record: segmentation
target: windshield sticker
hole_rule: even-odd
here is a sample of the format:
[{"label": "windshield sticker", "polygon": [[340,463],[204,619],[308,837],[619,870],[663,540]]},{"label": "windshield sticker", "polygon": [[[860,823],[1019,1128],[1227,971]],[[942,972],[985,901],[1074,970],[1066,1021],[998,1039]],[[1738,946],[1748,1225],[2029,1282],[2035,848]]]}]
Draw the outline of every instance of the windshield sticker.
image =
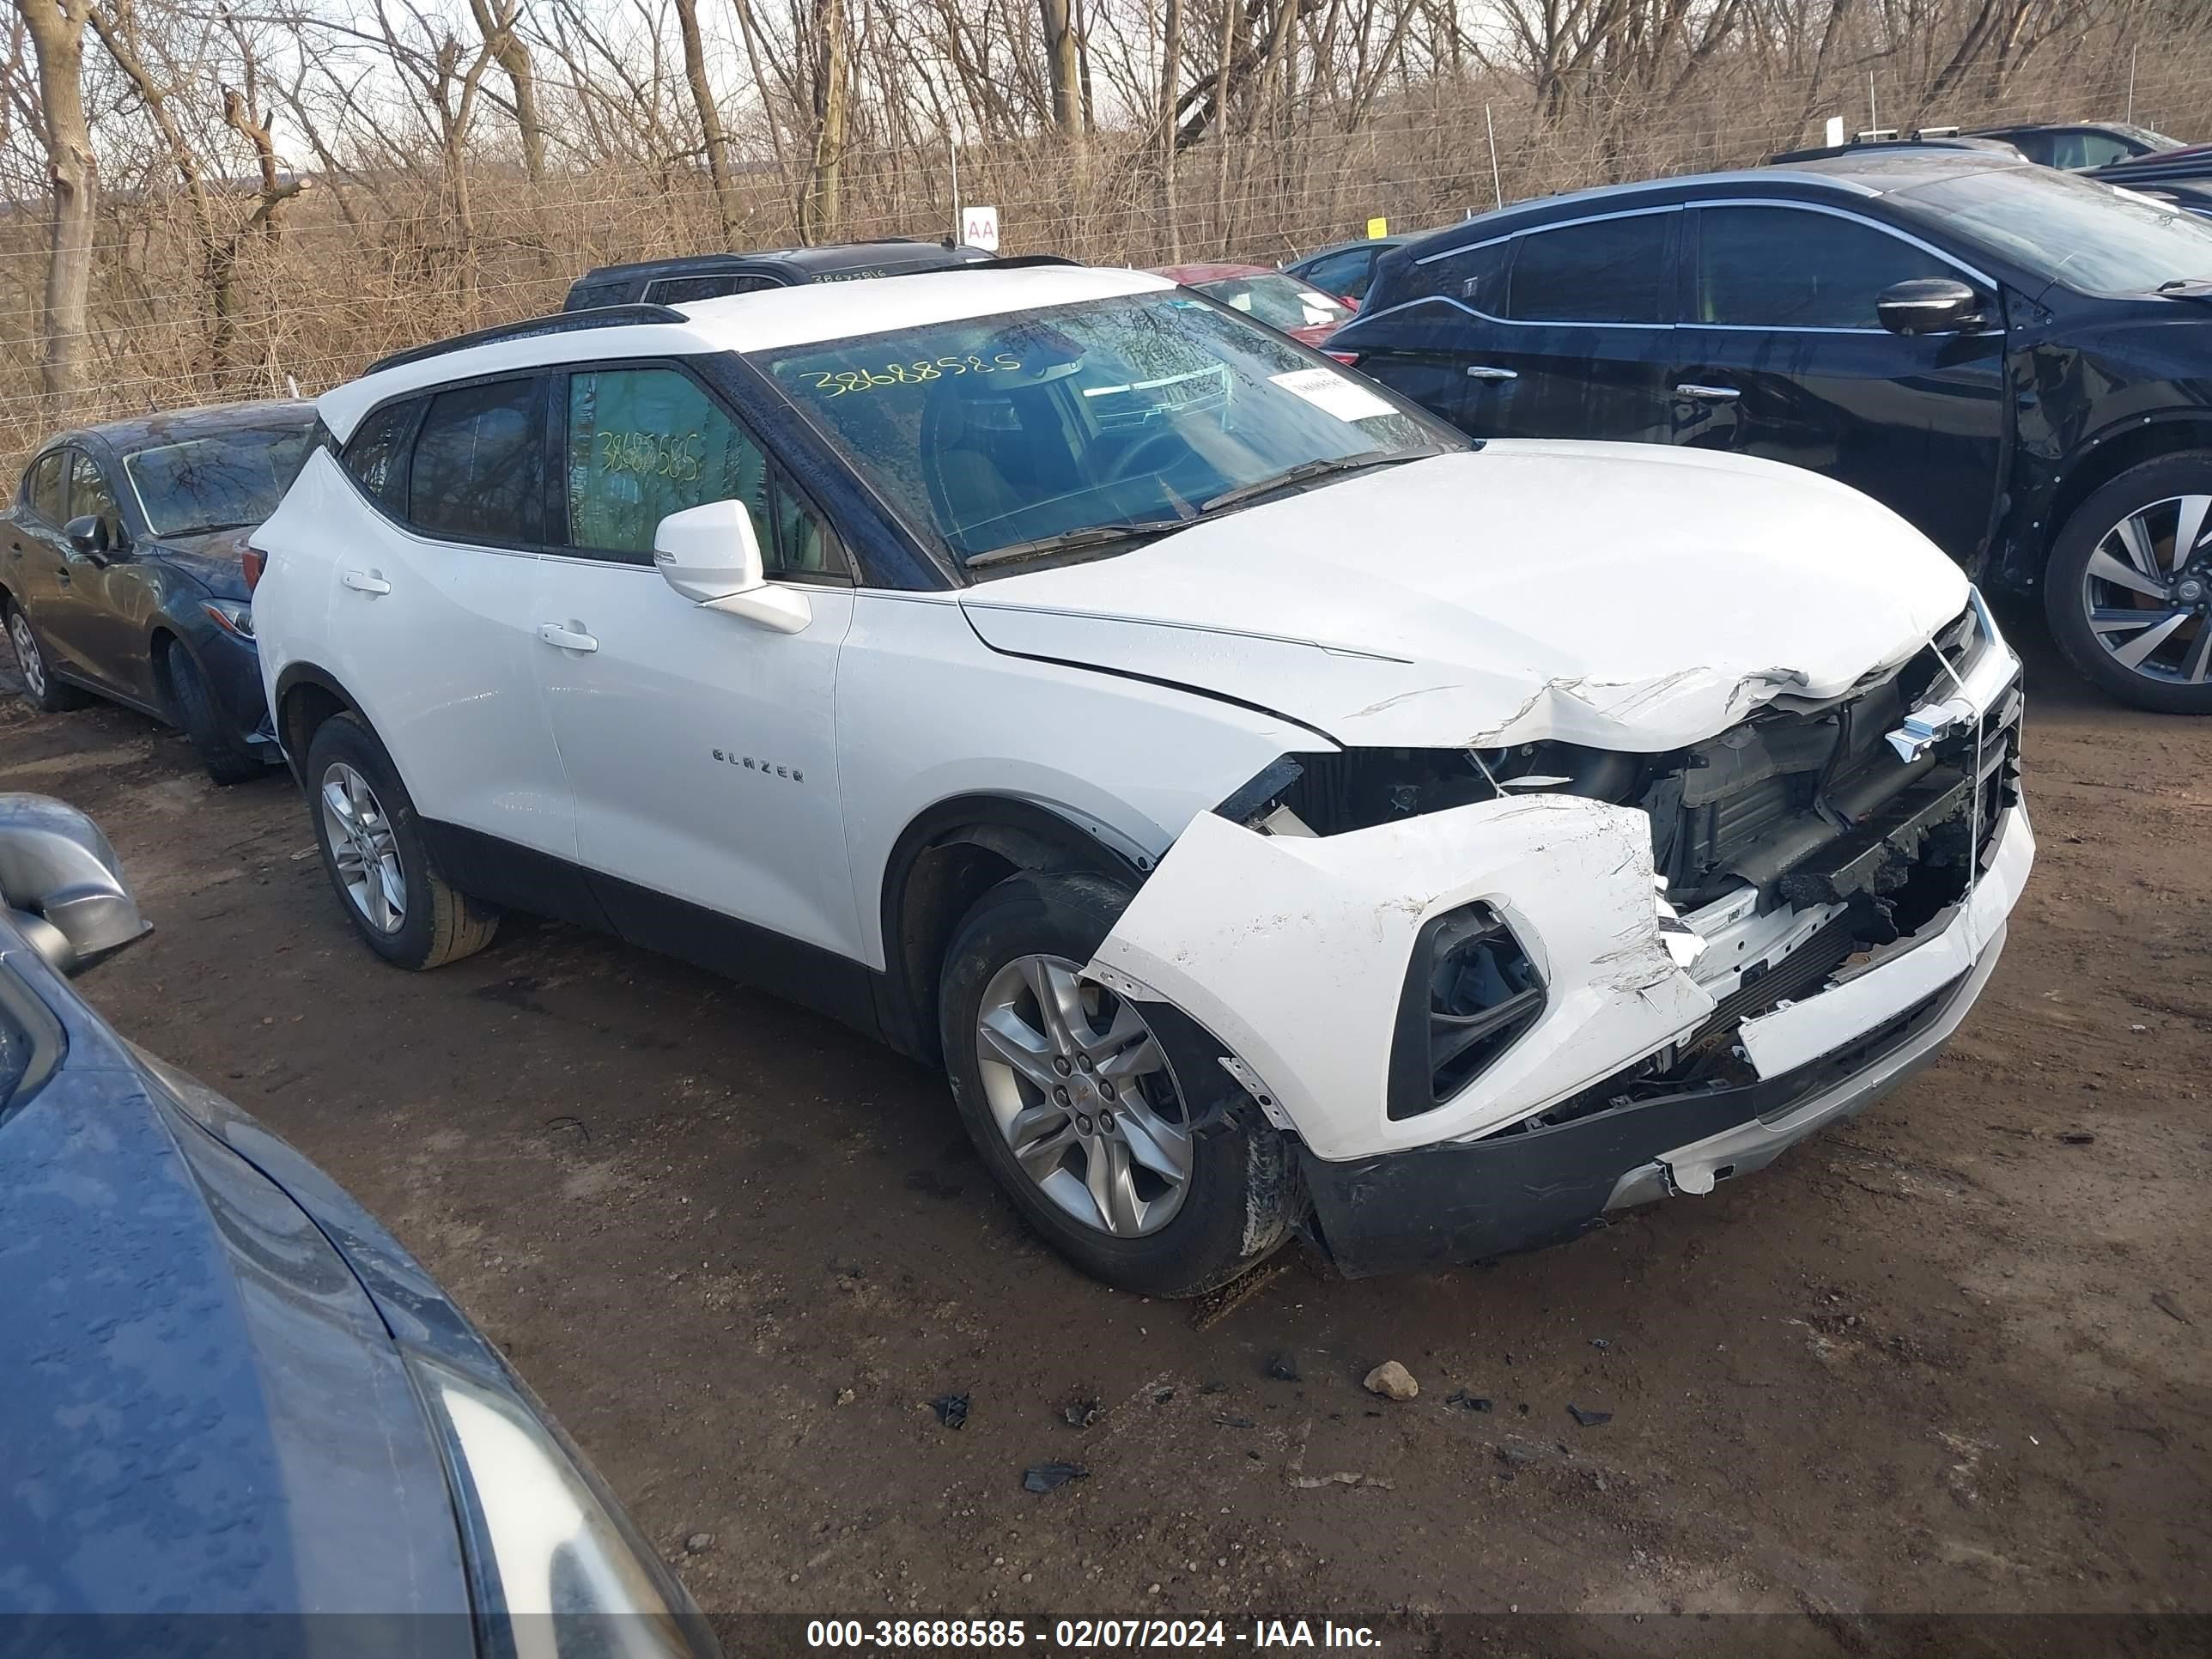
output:
[{"label": "windshield sticker", "polygon": [[1000,353],[988,360],[976,356],[942,357],[911,362],[890,362],[873,368],[860,368],[833,371],[803,371],[799,376],[831,398],[895,386],[915,386],[956,375],[1018,371],[1025,367],[1020,358],[1010,353]]},{"label": "windshield sticker", "polygon": [[1396,414],[1396,409],[1374,392],[1347,377],[1328,368],[1315,368],[1273,375],[1270,381],[1340,420],[1349,422],[1373,416]]}]

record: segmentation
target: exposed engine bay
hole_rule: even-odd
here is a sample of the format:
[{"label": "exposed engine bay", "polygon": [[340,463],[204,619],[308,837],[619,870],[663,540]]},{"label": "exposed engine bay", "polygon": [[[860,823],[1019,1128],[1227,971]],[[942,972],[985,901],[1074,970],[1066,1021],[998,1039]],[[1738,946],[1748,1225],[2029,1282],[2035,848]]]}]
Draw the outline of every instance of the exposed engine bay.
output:
[{"label": "exposed engine bay", "polygon": [[[2006,808],[2017,802],[2020,693],[2015,681],[1978,702],[1979,718],[1944,717],[1989,635],[1976,608],[1898,668],[1825,705],[1794,706],[1784,697],[1713,738],[1668,753],[1642,755],[1540,742],[1504,750],[1368,750],[1286,757],[1219,810],[1262,833],[1328,836],[1468,805],[1521,796],[1570,795],[1640,810],[1650,822],[1661,930],[1679,963],[1717,1005],[1698,1030],[1622,1073],[1506,1131],[1556,1123],[1652,1093],[1747,1076],[1735,1039],[1741,1022],[1810,995],[1904,947],[1960,902]],[[1432,1018],[1474,1019],[1499,999],[1461,1009],[1454,983],[1433,987]]]}]

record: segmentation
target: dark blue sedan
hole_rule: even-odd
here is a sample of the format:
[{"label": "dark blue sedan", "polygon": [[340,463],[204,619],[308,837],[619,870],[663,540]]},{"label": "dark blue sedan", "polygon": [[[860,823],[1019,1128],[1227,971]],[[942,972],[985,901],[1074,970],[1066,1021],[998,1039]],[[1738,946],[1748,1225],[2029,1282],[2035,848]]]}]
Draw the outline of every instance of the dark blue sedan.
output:
[{"label": "dark blue sedan", "polygon": [[253,638],[244,539],[280,501],[312,447],[315,416],[310,402],[246,403],[150,416],[81,428],[49,439],[25,470],[14,502],[0,513],[0,614],[28,696],[45,712],[61,712],[95,693],[184,729],[216,782],[243,782],[282,759],[269,721]]},{"label": "dark blue sedan", "polygon": [[715,1642],[686,1595],[497,1353],[402,1247],[324,1173],[218,1095],[117,1036],[63,977],[146,931],[106,842],[85,817],[47,797],[0,793],[0,1624],[21,1652],[385,1653],[703,1659]]}]

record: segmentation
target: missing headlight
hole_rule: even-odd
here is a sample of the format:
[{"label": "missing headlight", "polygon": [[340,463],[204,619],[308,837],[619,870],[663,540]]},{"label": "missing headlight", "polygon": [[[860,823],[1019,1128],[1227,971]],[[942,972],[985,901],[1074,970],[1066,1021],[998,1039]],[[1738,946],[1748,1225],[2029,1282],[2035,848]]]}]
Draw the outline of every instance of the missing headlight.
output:
[{"label": "missing headlight", "polygon": [[1543,793],[1569,794],[1619,804],[1630,800],[1639,790],[1650,765],[1647,757],[1597,750],[1568,744],[1545,741],[1499,749],[1361,749],[1281,756],[1213,809],[1218,815],[1266,832],[1333,836],[1510,795]]},{"label": "missing headlight", "polygon": [[1425,921],[1416,938],[1399,1009],[1391,1058],[1387,1115],[1394,1121],[1432,1110],[1459,1092],[1534,1023],[1543,1010],[1546,991],[1535,968],[1510,928],[1488,904],[1478,902],[1441,914]]}]

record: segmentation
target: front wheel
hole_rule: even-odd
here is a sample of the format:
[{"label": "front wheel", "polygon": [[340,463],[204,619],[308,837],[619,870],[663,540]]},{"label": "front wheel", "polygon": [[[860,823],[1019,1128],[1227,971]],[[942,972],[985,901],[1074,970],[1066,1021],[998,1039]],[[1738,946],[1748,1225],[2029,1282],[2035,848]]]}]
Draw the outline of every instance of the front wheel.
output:
[{"label": "front wheel", "polygon": [[1203,1091],[1230,1086],[1213,1048],[1081,975],[1129,896],[1113,883],[1087,875],[1018,875],[991,889],[969,912],[949,951],[940,994],[940,1030],[947,1069],[959,1114],[979,1152],[1030,1225],[1086,1273],[1121,1288],[1166,1297],[1194,1296],[1219,1285],[1262,1259],[1286,1240],[1297,1213],[1297,1184],[1287,1147],[1273,1128],[1193,1106]]},{"label": "front wheel", "polygon": [[380,956],[400,967],[423,970],[472,954],[489,943],[497,927],[497,914],[457,890],[443,877],[430,856],[413,804],[382,745],[357,716],[339,714],[317,728],[308,746],[305,773],[311,816],[326,873],[359,933]]},{"label": "front wheel", "polygon": [[267,769],[264,762],[235,734],[192,657],[179,645],[171,646],[165,663],[179,720],[212,780],[219,785],[234,785],[260,777]]},{"label": "front wheel", "polygon": [[2070,517],[2056,539],[2046,574],[2045,608],[2053,635],[2069,659],[2085,677],[2124,702],[2158,713],[2212,714],[2212,451],[2191,451],[2157,459],[2130,468],[2092,494]]}]

